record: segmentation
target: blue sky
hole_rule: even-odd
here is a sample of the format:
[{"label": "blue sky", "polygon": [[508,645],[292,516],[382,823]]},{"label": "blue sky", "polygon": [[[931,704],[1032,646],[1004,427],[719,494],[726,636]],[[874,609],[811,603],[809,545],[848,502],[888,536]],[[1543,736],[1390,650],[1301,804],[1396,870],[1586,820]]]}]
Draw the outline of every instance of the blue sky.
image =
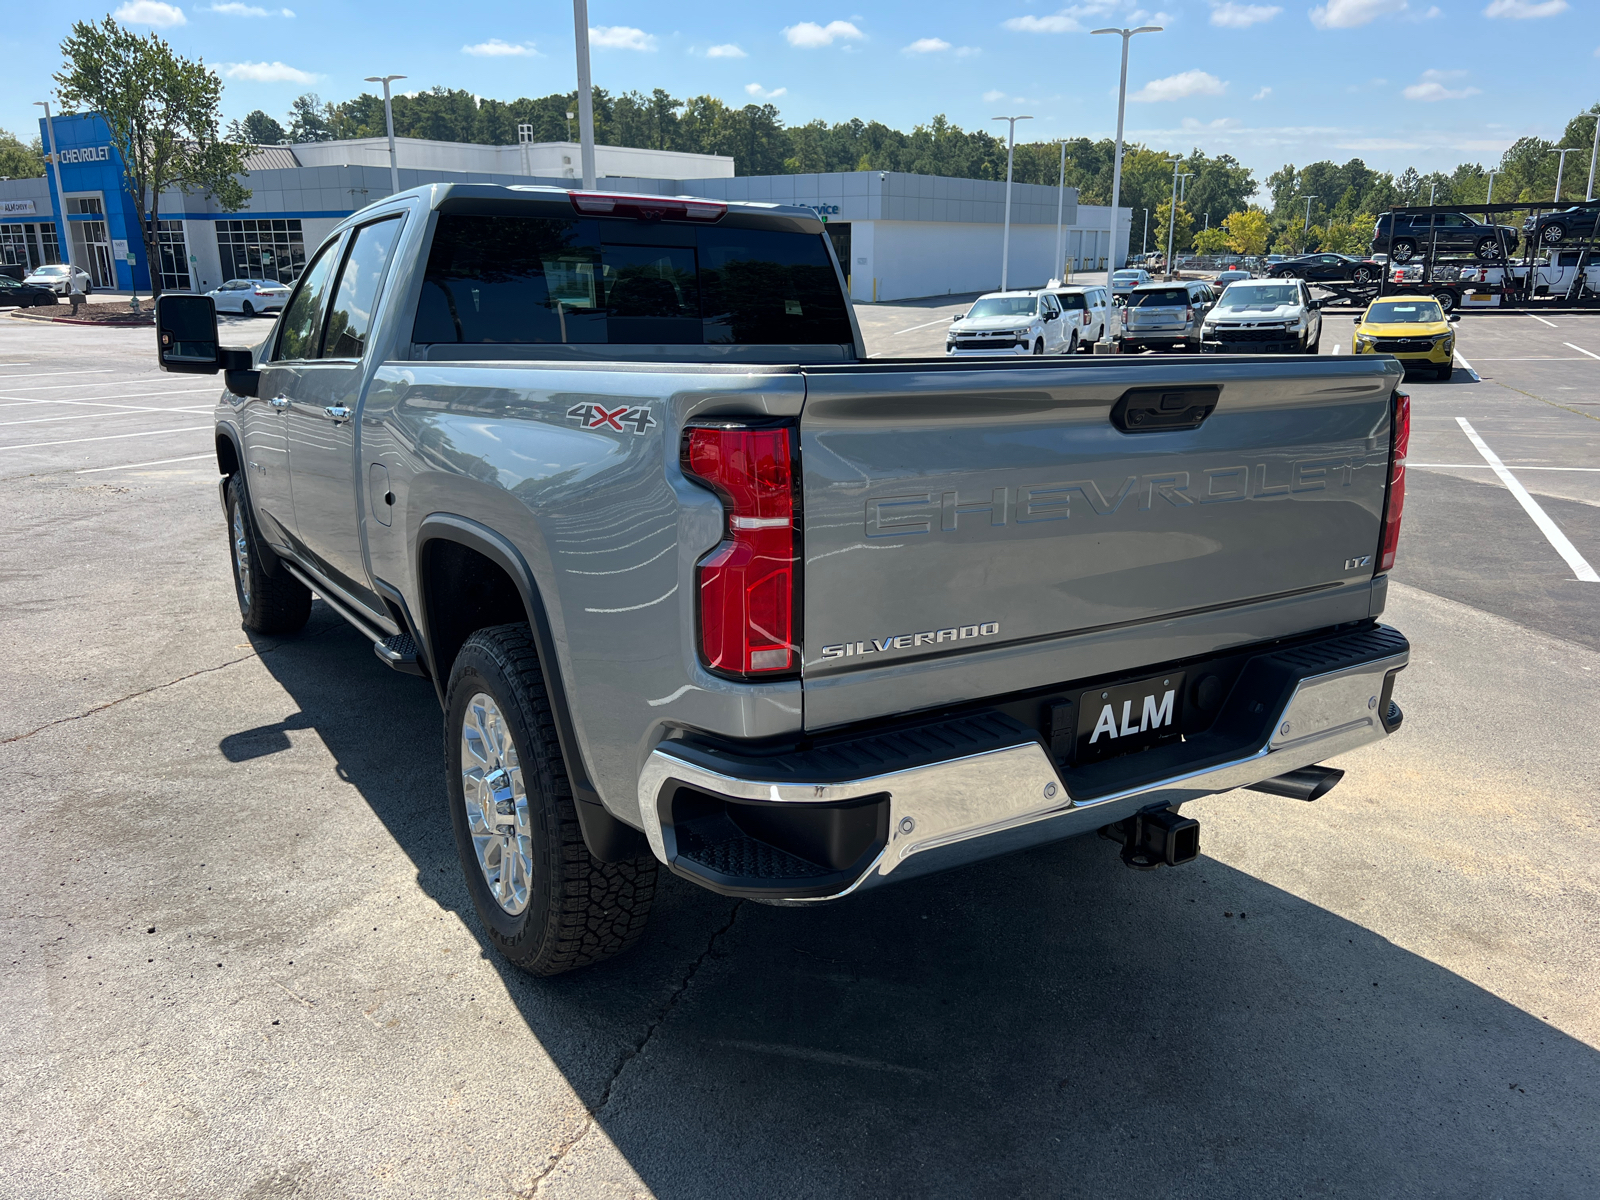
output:
[{"label": "blue sky", "polygon": [[[1233,153],[1263,177],[1283,163],[1358,156],[1382,170],[1448,168],[1463,160],[1492,161],[1520,135],[1558,136],[1568,118],[1600,99],[1600,3],[1590,0],[1177,0],[1143,6],[1124,0],[1000,0],[996,3],[817,1],[803,9],[757,4],[662,5],[641,0],[590,0],[594,80],[611,91],[665,87],[676,97],[709,92],[732,104],[771,98],[789,123],[862,117],[906,128],[941,111],[963,126],[988,126],[996,113],[1032,113],[1018,137],[1107,136],[1114,132],[1119,38],[1090,36],[1094,27],[1157,24],[1165,31],[1133,39],[1126,136],[1165,148]],[[505,100],[573,88],[573,21],[567,4],[369,2],[233,0],[120,0],[115,7],[58,1],[14,6],[0,36],[0,56],[8,65],[0,127],[31,134],[59,61],[59,44],[73,20],[114,12],[133,29],[156,29],[185,55],[198,56],[223,73],[228,117],[259,107],[281,119],[295,95],[310,90],[335,100],[355,95],[366,75],[405,73],[404,89],[446,85]]]}]

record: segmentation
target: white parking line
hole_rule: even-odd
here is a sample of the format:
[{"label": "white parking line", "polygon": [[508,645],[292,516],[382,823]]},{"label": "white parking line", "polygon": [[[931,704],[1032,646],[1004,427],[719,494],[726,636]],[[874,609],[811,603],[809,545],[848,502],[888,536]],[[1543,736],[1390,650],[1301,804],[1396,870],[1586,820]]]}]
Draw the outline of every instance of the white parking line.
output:
[{"label": "white parking line", "polygon": [[216,456],[212,453],[207,453],[174,458],[107,467],[76,470],[77,474],[106,472],[197,460],[202,459],[211,459]]},{"label": "white parking line", "polygon": [[[1406,468],[1429,469],[1493,469],[1490,465],[1482,463],[1445,463],[1441,464],[1425,463],[1413,463],[1408,460]],[[1520,465],[1513,468],[1518,471],[1545,471],[1591,473],[1600,473],[1600,467],[1565,467]]]},{"label": "white parking line", "polygon": [[193,413],[210,411],[209,406],[159,407],[143,407],[119,406],[117,411],[62,415],[10,421],[0,421],[0,428],[15,426],[98,418],[109,419],[130,415],[137,415],[151,413]]},{"label": "white parking line", "polygon": [[[86,369],[78,371],[57,371],[37,373],[31,373],[23,375],[0,376],[2,378],[8,381],[15,379],[71,375],[116,373],[111,369]],[[20,365],[32,365],[30,364],[16,364]]]},{"label": "white parking line", "polygon": [[[39,390],[63,390],[86,387],[105,386],[86,382],[78,382],[70,385],[25,385],[20,388],[10,388],[6,390],[19,392]],[[161,382],[160,376],[150,378],[129,380],[125,386],[144,386],[152,382]],[[0,376],[0,384],[10,377]],[[206,390],[202,387],[188,390]]]},{"label": "white parking line", "polygon": [[73,444],[145,436],[152,436],[169,433],[212,430],[212,424],[203,426],[187,427],[109,435],[29,444],[11,445],[0,445],[0,452],[14,450],[37,448],[69,444]]},{"label": "white parking line", "polygon": [[1481,378],[1476,371],[1471,365],[1459,352],[1455,352],[1454,357],[1455,361],[1472,376],[1474,382],[1481,382]]},{"label": "white parking line", "polygon": [[1532,313],[1525,312],[1522,314],[1532,318],[1552,328],[1558,328],[1554,323]]},{"label": "white parking line", "polygon": [[1592,359],[1600,360],[1600,354],[1596,354],[1571,343],[1562,343],[1569,348],[1576,350]]},{"label": "white parking line", "polygon": [[1474,446],[1532,519],[1553,547],[1574,571],[1579,581],[1600,583],[1600,576],[1575,548],[1570,541],[1488,446],[1464,417],[1458,417],[1457,422]]},{"label": "white parking line", "polygon": [[5,406],[25,404],[96,404],[109,407],[117,407],[115,399],[133,399],[175,395],[209,395],[215,392],[210,388],[189,388],[146,392],[119,393],[114,397],[98,397],[66,399],[48,398],[31,398],[15,396],[0,395],[0,400],[11,402]]},{"label": "white parking line", "polygon": [[33,365],[31,362],[21,361],[20,362],[4,363],[0,363],[0,368],[8,367],[27,366]]},{"label": "white parking line", "polygon": [[950,323],[949,317],[942,317],[935,320],[894,332],[889,336],[896,336],[943,323],[946,324]]}]

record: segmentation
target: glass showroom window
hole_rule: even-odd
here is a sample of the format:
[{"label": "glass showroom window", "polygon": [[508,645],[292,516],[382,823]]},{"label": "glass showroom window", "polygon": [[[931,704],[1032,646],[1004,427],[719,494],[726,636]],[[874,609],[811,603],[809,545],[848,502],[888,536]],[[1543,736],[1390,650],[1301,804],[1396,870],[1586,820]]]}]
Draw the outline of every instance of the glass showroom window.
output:
[{"label": "glass showroom window", "polygon": [[157,222],[157,237],[160,266],[161,290],[166,291],[187,291],[191,289],[187,246],[182,222],[162,220]]},{"label": "glass showroom window", "polygon": [[301,221],[297,219],[261,219],[257,220],[225,220],[217,222],[218,247],[224,278],[274,279],[283,283],[292,283],[304,269],[306,260]]}]

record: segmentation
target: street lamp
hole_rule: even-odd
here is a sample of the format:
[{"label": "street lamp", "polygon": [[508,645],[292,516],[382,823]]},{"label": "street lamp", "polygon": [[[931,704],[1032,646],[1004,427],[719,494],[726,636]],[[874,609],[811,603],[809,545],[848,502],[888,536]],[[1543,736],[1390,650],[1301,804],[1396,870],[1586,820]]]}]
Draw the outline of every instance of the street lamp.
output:
[{"label": "street lamp", "polygon": [[45,111],[47,135],[62,223],[62,238],[60,248],[66,264],[69,268],[69,284],[70,284],[72,261],[70,242],[70,228],[67,222],[66,203],[61,180],[59,161],[53,129],[53,120],[48,102],[33,102],[35,106],[43,107]]},{"label": "street lamp", "polygon": [[1007,291],[1008,275],[1009,236],[1012,184],[1012,171],[1014,152],[1015,124],[1020,120],[1032,119],[1032,116],[999,116],[991,119],[998,121],[1002,120],[1009,121],[1007,171],[1006,182],[1003,238],[1001,291]]},{"label": "street lamp", "polygon": [[[1163,31],[1161,26],[1143,26],[1135,29],[1108,28],[1093,30],[1092,34],[1115,34],[1122,38],[1122,46],[1117,125],[1114,157],[1113,188],[1111,196],[1110,233],[1107,261],[1107,287],[1110,291],[1111,275],[1115,268],[1115,254],[1120,196],[1120,182],[1123,151],[1123,138],[1129,44],[1132,37],[1138,34]],[[1110,343],[1109,321],[1101,341]]]},{"label": "street lamp", "polygon": [[1309,215],[1312,201],[1319,197],[1313,194],[1309,194],[1303,197],[1306,201],[1306,214],[1303,222],[1302,237],[1302,253],[1304,250],[1309,228]]},{"label": "street lamp", "polygon": [[596,174],[591,80],[587,14],[587,0],[573,0],[575,29],[580,149],[580,157],[584,188],[591,191],[596,185]]},{"label": "street lamp", "polygon": [[1566,155],[1573,152],[1575,148],[1564,148],[1562,149],[1553,149],[1546,152],[1559,154],[1558,169],[1554,201],[1559,203],[1562,177]]},{"label": "street lamp", "polygon": [[1147,255],[1148,247],[1149,217],[1150,209],[1144,208],[1144,231],[1141,246],[1141,260]]},{"label": "street lamp", "polygon": [[1063,259],[1064,251],[1063,232],[1065,181],[1065,163],[1067,139],[1058,139],[1061,148],[1060,163],[1060,176],[1058,196],[1058,223],[1054,265],[1050,276],[1056,279],[1055,270],[1062,270],[1060,277],[1064,283],[1066,276]]},{"label": "street lamp", "polygon": [[1173,180],[1171,201],[1169,203],[1169,232],[1165,266],[1165,273],[1168,280],[1172,279],[1174,273],[1173,268],[1175,213],[1177,203],[1179,176],[1178,168],[1182,162],[1181,158],[1170,160],[1173,170]]},{"label": "street lamp", "polygon": [[[1490,170],[1487,174],[1487,189],[1486,204],[1492,204],[1492,197],[1493,181],[1496,175],[1503,172]],[[1597,129],[1600,129],[1600,122],[1597,122]]]},{"label": "street lamp", "polygon": [[1586,192],[1586,201],[1593,199],[1594,185],[1596,170],[1596,161],[1600,154],[1600,113],[1596,113],[1594,142],[1591,154],[1591,165]]},{"label": "street lamp", "polygon": [[391,169],[391,194],[396,193],[400,190],[399,185],[395,136],[392,112],[391,89],[390,85],[392,81],[408,78],[403,75],[389,75],[381,77],[365,77],[364,81],[380,83],[383,88],[385,117]]}]

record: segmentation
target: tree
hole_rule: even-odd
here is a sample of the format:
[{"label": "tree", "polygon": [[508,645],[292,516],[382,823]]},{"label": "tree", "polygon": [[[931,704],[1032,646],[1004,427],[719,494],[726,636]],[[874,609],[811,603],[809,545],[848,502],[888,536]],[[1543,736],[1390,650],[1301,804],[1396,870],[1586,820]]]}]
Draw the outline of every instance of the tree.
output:
[{"label": "tree", "polygon": [[0,178],[31,178],[44,176],[45,170],[41,141],[37,136],[26,145],[15,135],[0,129]]},{"label": "tree", "polygon": [[222,141],[218,130],[221,80],[202,64],[179,57],[153,32],[143,37],[130,33],[109,16],[101,23],[75,22],[60,48],[67,67],[54,77],[63,106],[95,110],[103,120],[122,159],[125,187],[134,201],[150,275],[152,297],[159,296],[160,278],[156,228],[157,207],[167,189],[200,190],[214,196],[224,211],[236,211],[246,203],[251,193],[239,183],[246,147]]},{"label": "tree", "polygon": [[281,124],[258,108],[248,114],[242,122],[237,120],[231,121],[228,126],[228,138],[233,141],[253,146],[264,146],[277,145],[286,140],[287,136]]},{"label": "tree", "polygon": [[1369,252],[1376,218],[1370,214],[1357,214],[1348,220],[1331,220],[1319,244],[1322,251],[1349,255],[1362,256]]},{"label": "tree", "polygon": [[1243,256],[1260,256],[1266,254],[1271,232],[1271,224],[1267,213],[1257,207],[1234,212],[1224,219],[1222,224],[1228,235],[1228,248]]},{"label": "tree", "polygon": [[1211,255],[1220,255],[1230,250],[1228,232],[1219,226],[1213,226],[1194,233],[1193,244],[1196,253]]},{"label": "tree", "polygon": [[[1173,222],[1173,248],[1174,254],[1189,250],[1193,223],[1193,219],[1184,202],[1179,202],[1176,212],[1176,218]],[[1164,254],[1167,246],[1168,228],[1171,206],[1170,201],[1159,205],[1156,211],[1157,223],[1155,233],[1155,248]]]},{"label": "tree", "polygon": [[[335,135],[332,129],[334,114],[332,105],[324,105],[315,93],[307,93],[298,97],[292,104],[289,140],[296,143],[329,141],[334,139]],[[379,129],[383,128],[380,118]]]}]

